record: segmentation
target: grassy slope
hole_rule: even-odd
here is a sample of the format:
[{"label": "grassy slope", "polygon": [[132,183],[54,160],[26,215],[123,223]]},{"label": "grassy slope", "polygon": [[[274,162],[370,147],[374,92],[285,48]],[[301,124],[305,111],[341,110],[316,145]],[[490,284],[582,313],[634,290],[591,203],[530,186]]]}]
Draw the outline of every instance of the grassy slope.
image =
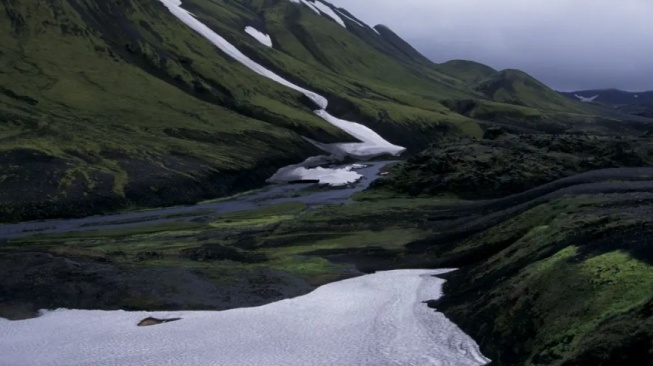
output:
[{"label": "grassy slope", "polygon": [[[497,221],[491,203],[482,210],[469,209],[459,212],[449,209],[435,210],[425,217],[437,234],[428,239],[409,244],[409,253],[420,255],[436,267],[463,267],[448,277],[444,297],[432,305],[442,311],[480,344],[483,352],[498,365],[649,365],[653,357],[652,341],[653,267],[651,194],[643,190],[637,193],[574,195],[562,196],[530,208],[511,211],[510,215]],[[577,172],[615,166],[651,166],[651,139],[621,136],[614,137],[579,135],[534,135],[512,136],[499,134],[484,140],[465,139],[435,146],[390,169],[391,175],[378,182],[365,196],[378,199],[406,194],[420,195],[436,194],[456,206],[456,197],[478,199],[507,196]],[[469,224],[485,222],[485,227]]]},{"label": "grassy slope", "polygon": [[474,88],[494,100],[499,102],[519,105],[546,110],[562,112],[584,112],[580,104],[573,102],[557,93],[529,75],[519,70],[508,69],[499,72],[478,83]]},{"label": "grassy slope", "polygon": [[[141,176],[125,168],[125,160],[137,160],[162,169],[152,174],[194,175],[198,180],[213,172],[254,170],[262,164],[295,161],[312,150],[295,131],[332,140],[349,138],[336,129],[312,115],[310,109],[302,106],[299,95],[253,74],[217,51],[214,47],[174,18],[158,2],[128,2],[118,9],[114,3],[76,3],[78,11],[67,1],[40,3],[23,1],[3,4],[10,16],[4,15],[0,35],[3,48],[0,84],[11,92],[0,96],[2,121],[0,135],[5,170],[17,164],[28,170],[32,167],[29,161],[14,161],[6,151],[30,149],[63,162],[63,168],[47,167],[56,175],[51,194],[83,196],[94,190],[94,177],[104,173],[112,178],[111,189],[102,194],[115,194],[117,200],[125,196],[126,185],[135,181],[152,181],[145,167]],[[67,182],[76,180],[82,182],[83,192],[65,192]],[[171,157],[181,157],[191,168],[165,166]],[[99,23],[118,25],[125,34],[93,24],[92,17],[99,17]],[[23,179],[25,172],[17,171],[3,178],[4,184]],[[289,146],[284,151],[273,146]]]},{"label": "grassy slope", "polygon": [[[214,46],[172,16],[159,1],[52,0],[38,3],[23,0],[2,4],[0,43],[0,119],[0,166],[3,170],[0,221],[91,214],[129,206],[152,206],[191,202],[257,186],[278,167],[318,152],[300,136],[328,142],[353,139],[315,116],[303,96],[257,75],[218,51]],[[471,113],[464,113],[442,101],[488,98],[466,85],[474,73],[482,75],[488,70],[466,63],[453,72],[449,64],[440,68],[417,56],[392,35],[383,36],[346,20],[352,32],[302,6],[286,1],[256,0],[186,0],[183,5],[250,57],[297,83],[326,95],[331,100],[329,111],[337,116],[363,122],[394,143],[416,152],[433,142],[454,136],[480,136],[483,132],[477,120],[509,115],[516,120],[532,117],[536,126],[546,114],[537,109],[485,101]],[[242,30],[250,24],[270,34],[276,48],[265,48]]]},{"label": "grassy slope", "polygon": [[637,201],[637,197],[597,196],[563,198],[534,208],[510,220],[460,243],[450,254],[489,249],[491,256],[453,275],[445,288],[447,296],[435,305],[471,334],[498,365],[647,365],[653,355],[649,348],[653,334],[650,330],[653,272],[650,244],[651,226],[648,205]]},{"label": "grassy slope", "polygon": [[[270,270],[285,273],[315,286],[360,274],[352,265],[327,261],[326,257],[331,253],[375,255],[382,261],[400,257],[405,243],[422,238],[430,232],[414,220],[396,220],[398,215],[429,210],[437,201],[427,200],[422,201],[397,199],[358,203],[353,205],[324,207],[318,210],[309,210],[301,203],[285,203],[254,210],[204,218],[201,222],[182,222],[164,225],[145,225],[137,227],[64,234],[40,235],[29,238],[8,241],[0,250],[0,257],[19,252],[41,252],[74,259],[85,258],[101,263],[110,263],[124,272],[175,269],[190,270],[207,279],[215,286],[229,286],[240,281],[252,281],[264,288],[270,279],[260,274]],[[117,306],[135,309],[174,308],[175,305],[147,291],[125,296]],[[33,298],[33,293],[15,293],[9,298],[6,292],[0,291],[0,315],[4,304],[22,300],[23,295]],[[62,300],[40,296],[35,307],[57,306]],[[84,305],[80,295],[80,302],[76,306],[91,306],[97,308],[112,306],[97,299],[89,305]],[[210,309],[214,308],[210,303],[189,303],[186,307]],[[74,276],[61,274],[61,278],[74,282]],[[181,289],[171,289],[172,294]]]},{"label": "grassy slope", "polygon": [[[401,62],[381,52],[368,41],[370,35],[361,36],[347,30],[324,16],[320,16],[303,6],[298,6],[290,2],[257,2],[258,6],[248,5],[263,16],[261,27],[272,36],[276,51],[257,46],[257,42],[241,31],[247,24],[256,24],[257,19],[252,15],[231,25],[219,6],[196,0],[186,6],[192,10],[197,10],[202,20],[254,58],[291,79],[328,96],[332,105],[330,109],[336,115],[363,122],[373,127],[393,142],[405,145],[415,151],[426,144],[411,143],[411,136],[416,132],[429,131],[431,127],[445,124],[451,127],[447,135],[478,135],[481,129],[470,119],[453,113],[437,102],[447,97],[462,97],[471,92],[449,85],[451,79],[429,68],[413,63]],[[396,129],[399,133],[384,133],[384,129]],[[433,141],[441,136],[431,133],[429,137]]]},{"label": "grassy slope", "polygon": [[[215,49],[210,43],[178,21],[157,1],[130,1],[54,0],[40,3],[21,1],[3,4],[0,41],[3,46],[0,61],[1,144],[3,174],[0,184],[5,184],[3,219],[70,215],[72,210],[27,207],[13,199],[26,187],[30,187],[24,202],[42,201],[44,196],[56,203],[85,200],[99,191],[108,201],[79,210],[78,215],[131,204],[140,205],[170,204],[171,195],[156,193],[172,185],[194,186],[203,179],[218,179],[228,171],[230,176],[267,166],[250,180],[260,182],[278,166],[300,159],[315,152],[300,136],[306,136],[326,142],[352,139],[313,115],[299,94],[260,77]],[[444,134],[480,134],[478,126],[470,119],[451,113],[433,100],[451,91],[436,79],[424,80],[412,74],[413,70],[368,45],[333,22],[291,2],[248,2],[194,1],[186,4],[218,31],[251,56],[302,84],[339,99],[331,103],[335,112],[366,121],[383,134],[401,136],[399,142],[411,144],[411,131],[429,132],[414,147],[424,146]],[[245,24],[265,24],[281,51],[267,49],[243,32]],[[23,155],[37,155],[50,162],[37,167],[50,174],[46,184],[39,183],[36,170],[31,174],[11,167],[37,168]],[[195,188],[183,201],[219,195],[234,189],[231,183],[220,189]],[[314,59],[315,42],[319,42],[326,58]],[[133,167],[140,164],[148,166],[136,175]],[[444,123],[454,128],[439,128]]]}]

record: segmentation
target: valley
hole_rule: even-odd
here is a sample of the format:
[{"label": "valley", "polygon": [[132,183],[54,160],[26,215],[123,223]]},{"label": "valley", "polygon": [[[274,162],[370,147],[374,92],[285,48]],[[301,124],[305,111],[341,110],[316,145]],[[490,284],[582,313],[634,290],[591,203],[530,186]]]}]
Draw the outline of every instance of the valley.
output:
[{"label": "valley", "polygon": [[[49,0],[45,2],[18,0],[0,4],[0,147],[0,364],[67,364],[74,358],[81,364],[202,364],[479,365],[652,365],[653,350],[653,120],[642,107],[582,102],[572,95],[558,93],[520,69],[499,70],[471,61],[431,62],[385,25],[370,26],[344,9],[321,0]],[[142,330],[135,325],[147,317],[176,320]],[[71,327],[58,338],[51,334],[67,326]]]}]

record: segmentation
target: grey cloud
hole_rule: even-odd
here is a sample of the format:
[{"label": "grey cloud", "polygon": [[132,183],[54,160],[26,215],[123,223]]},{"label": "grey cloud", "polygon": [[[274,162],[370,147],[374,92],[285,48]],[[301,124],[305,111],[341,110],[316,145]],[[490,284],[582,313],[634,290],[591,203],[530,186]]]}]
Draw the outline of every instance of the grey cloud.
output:
[{"label": "grey cloud", "polygon": [[482,62],[498,69],[517,68],[524,70],[553,87],[562,90],[615,87],[628,90],[653,90],[653,0],[400,0],[330,0],[336,5],[345,8],[371,25],[382,23],[387,25],[436,62],[452,59],[468,59]]}]

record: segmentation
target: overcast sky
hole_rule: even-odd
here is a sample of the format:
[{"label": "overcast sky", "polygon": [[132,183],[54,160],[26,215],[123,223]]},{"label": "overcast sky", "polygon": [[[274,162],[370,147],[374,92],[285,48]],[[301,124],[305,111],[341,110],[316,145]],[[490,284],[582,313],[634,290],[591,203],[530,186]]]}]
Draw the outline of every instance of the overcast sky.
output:
[{"label": "overcast sky", "polygon": [[468,59],[481,62],[498,69],[517,68],[525,71],[558,90],[571,90],[614,87],[634,91],[653,90],[653,0],[330,0],[333,4],[345,8],[370,25],[381,24],[387,25],[436,63],[452,59]]}]

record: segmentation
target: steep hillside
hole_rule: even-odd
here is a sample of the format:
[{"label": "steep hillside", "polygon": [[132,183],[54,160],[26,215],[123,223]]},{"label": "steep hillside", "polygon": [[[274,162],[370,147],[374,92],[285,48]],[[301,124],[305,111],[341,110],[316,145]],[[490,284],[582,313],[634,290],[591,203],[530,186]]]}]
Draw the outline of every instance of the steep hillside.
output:
[{"label": "steep hillside", "polygon": [[390,44],[403,55],[410,60],[427,65],[431,65],[432,61],[423,56],[408,43],[401,38],[388,27],[384,25],[376,25],[374,28],[378,34],[380,34],[385,41]]},{"label": "steep hillside", "polygon": [[[65,215],[83,215],[132,205],[147,206],[189,202],[258,186],[278,168],[320,152],[301,137],[325,142],[356,140],[311,112],[316,107],[300,94],[248,70],[177,19],[158,1],[134,0],[130,1],[56,0],[38,3],[26,0],[2,3],[0,42],[2,46],[0,82],[1,150],[2,219],[41,218]],[[390,57],[393,46],[369,28],[370,37],[378,38],[376,48],[329,17],[304,5],[286,1],[228,1],[184,1],[184,6],[253,59],[297,83],[330,96],[332,113],[345,117],[358,118],[396,141],[416,150],[444,134],[478,134],[480,130],[472,120],[451,113],[433,100],[461,92],[440,83],[436,72],[416,74],[413,65]],[[273,48],[265,47],[243,30],[249,25],[271,34]],[[417,130],[422,140],[410,137]]]},{"label": "steep hillside", "polygon": [[[450,317],[480,343],[482,351],[497,365],[566,366],[600,365],[609,366],[634,365],[649,366],[653,358],[652,342],[653,338],[653,252],[650,244],[653,233],[650,186],[619,191],[619,186],[613,184],[611,192],[604,194],[576,189],[576,194],[551,196],[534,203],[514,217],[460,242],[451,252],[459,258],[465,257],[470,264],[450,277],[445,287],[446,297],[432,305]],[[446,257],[441,251],[437,256]]]},{"label": "steep hillside", "polygon": [[448,276],[443,299],[430,303],[433,308],[443,312],[477,341],[493,365],[564,366],[602,365],[607,366],[635,365],[649,366],[653,357],[653,294],[651,290],[653,283],[653,204],[653,138],[622,135],[609,137],[585,134],[565,135],[544,134],[511,136],[493,128],[483,140],[465,139],[437,145],[396,166],[367,193],[369,198],[418,196],[414,202],[430,197],[429,202],[441,202],[441,209],[409,216],[416,222],[427,222],[433,234],[408,244],[404,258],[416,257],[414,263],[431,268],[453,267],[461,268]]},{"label": "steep hillside", "polygon": [[[372,28],[346,11],[319,0],[184,0],[180,6],[191,12],[207,31],[222,39],[224,50],[174,16],[161,0],[50,0],[46,2],[19,0],[0,4],[0,142],[0,221],[85,215],[125,208],[189,203],[259,186],[281,167],[320,153],[324,144],[361,140],[312,112],[318,107],[301,90],[307,89],[327,98],[329,114],[367,126],[391,143],[415,153],[442,138],[483,135],[482,121],[507,114],[516,120],[541,113],[536,109],[506,104],[513,103],[568,112],[575,104],[559,105],[544,86],[533,80],[504,72],[479,85],[484,94],[465,85],[490,71],[475,64],[455,62],[441,66],[431,63],[387,27]],[[471,99],[486,106],[470,113],[450,104]],[[250,61],[249,67],[235,57],[235,52]],[[261,75],[263,69],[275,74],[276,80]],[[176,7],[179,1],[165,0]]]}]

